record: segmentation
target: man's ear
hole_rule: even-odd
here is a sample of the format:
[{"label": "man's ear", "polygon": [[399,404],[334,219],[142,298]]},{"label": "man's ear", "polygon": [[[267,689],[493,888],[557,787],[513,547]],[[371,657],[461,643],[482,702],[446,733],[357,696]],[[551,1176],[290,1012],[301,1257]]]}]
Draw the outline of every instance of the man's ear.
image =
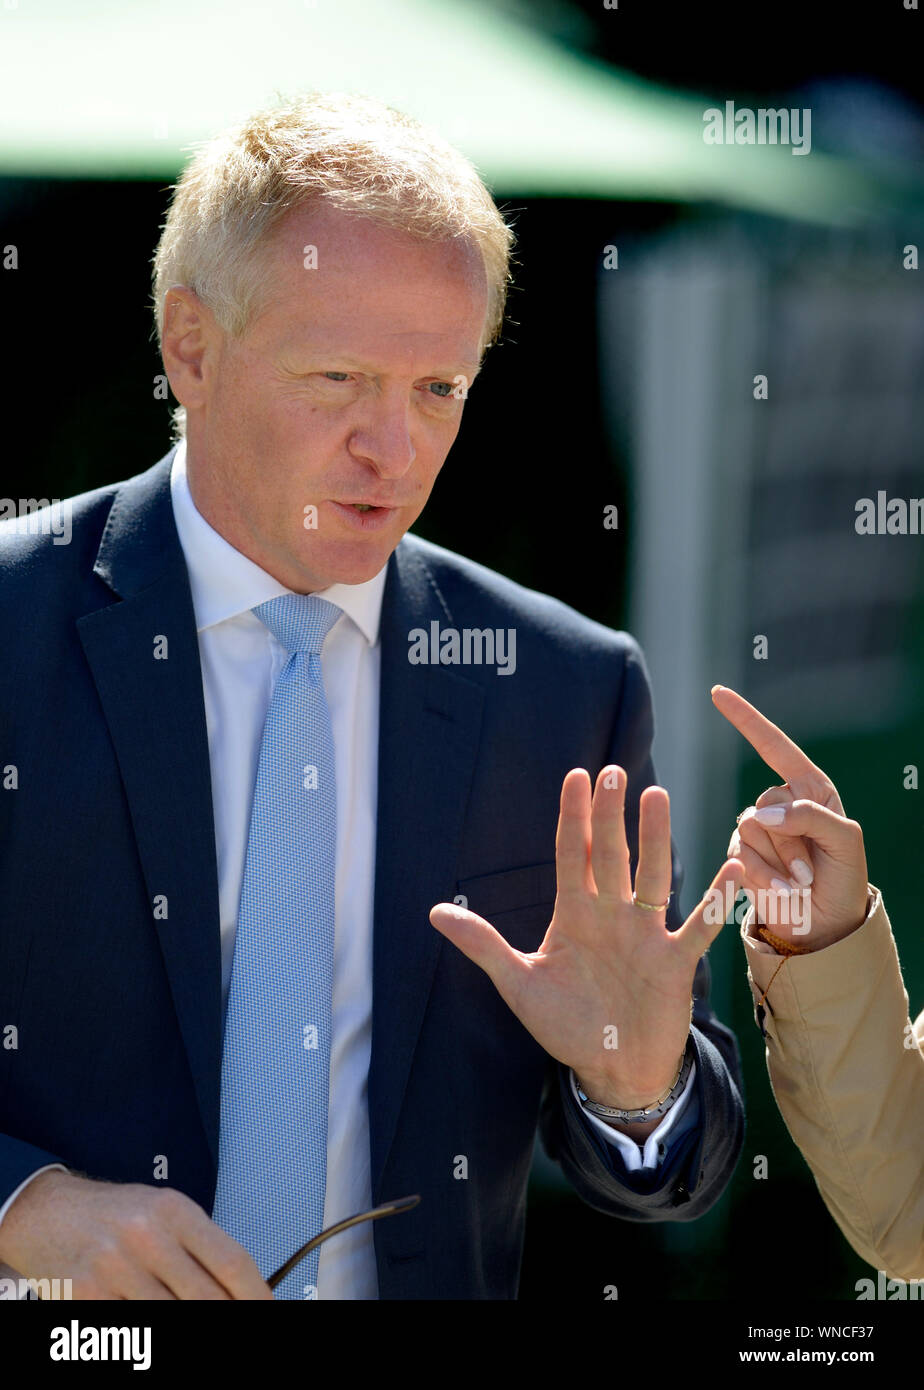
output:
[{"label": "man's ear", "polygon": [[218,347],[221,333],[212,313],[192,290],[184,286],[173,286],[165,294],[161,355],[165,371],[172,391],[178,402],[189,410],[194,410],[205,404],[207,393],[207,368]]}]

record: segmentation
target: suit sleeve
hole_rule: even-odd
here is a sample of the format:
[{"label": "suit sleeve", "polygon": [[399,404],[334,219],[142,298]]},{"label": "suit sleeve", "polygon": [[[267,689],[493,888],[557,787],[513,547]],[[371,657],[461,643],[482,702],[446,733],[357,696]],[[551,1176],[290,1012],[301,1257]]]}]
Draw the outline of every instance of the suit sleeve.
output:
[{"label": "suit sleeve", "polygon": [[[580,1197],[597,1210],[634,1221],[692,1220],[707,1211],[724,1191],[740,1155],[745,1134],[740,1059],[734,1034],[716,1018],[709,1004],[711,977],[707,958],[699,961],[693,985],[694,1006],[691,1033],[696,1055],[696,1108],[690,1114],[696,1119],[669,1145],[659,1168],[628,1173],[618,1151],[595,1132],[571,1091],[566,1067],[550,1060],[540,1114],[540,1135],[547,1154],[556,1161]],[[617,712],[605,760],[623,766],[627,773],[626,831],[634,875],[638,855],[639,799],[644,788],[657,782],[650,753],[654,732],[650,688],[642,654],[637,642],[623,634],[627,649]],[[667,914],[668,929],[675,930],[683,923],[678,903],[682,869],[672,840],[672,898]]]}]

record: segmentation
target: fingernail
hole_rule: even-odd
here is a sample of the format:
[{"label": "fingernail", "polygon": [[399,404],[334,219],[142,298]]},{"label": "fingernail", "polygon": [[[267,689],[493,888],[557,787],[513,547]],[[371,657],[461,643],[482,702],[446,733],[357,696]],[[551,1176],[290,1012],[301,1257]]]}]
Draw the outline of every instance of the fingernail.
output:
[{"label": "fingernail", "polygon": [[777,826],[782,825],[785,819],[786,808],[782,806],[772,806],[759,809],[755,811],[754,817],[759,824],[767,826]]},{"label": "fingernail", "polygon": [[778,892],[784,893],[790,897],[794,891],[794,887],[778,878],[773,878],[771,881],[771,887]]},{"label": "fingernail", "polygon": [[801,886],[808,886],[813,882],[814,876],[813,871],[809,864],[798,858],[790,862],[790,868],[793,876]]}]

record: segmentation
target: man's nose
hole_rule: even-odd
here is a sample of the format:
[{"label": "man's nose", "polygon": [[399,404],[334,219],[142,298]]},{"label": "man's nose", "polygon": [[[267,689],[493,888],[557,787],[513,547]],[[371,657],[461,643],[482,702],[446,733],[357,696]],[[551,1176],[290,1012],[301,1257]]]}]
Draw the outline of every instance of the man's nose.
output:
[{"label": "man's nose", "polygon": [[381,477],[399,478],[406,473],[416,459],[416,451],[409,428],[409,409],[402,401],[378,402],[368,421],[351,436],[349,448],[353,456],[369,463]]}]

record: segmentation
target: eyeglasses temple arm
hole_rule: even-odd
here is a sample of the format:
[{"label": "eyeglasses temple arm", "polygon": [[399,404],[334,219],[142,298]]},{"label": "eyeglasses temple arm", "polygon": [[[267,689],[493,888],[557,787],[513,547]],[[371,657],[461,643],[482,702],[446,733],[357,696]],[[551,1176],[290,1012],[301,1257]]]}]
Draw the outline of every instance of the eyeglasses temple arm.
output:
[{"label": "eyeglasses temple arm", "polygon": [[306,1255],[333,1236],[351,1227],[366,1221],[371,1221],[410,1210],[418,1205],[421,1199],[418,1193],[411,1196],[385,1203],[369,1211],[356,1214],[331,1226],[307,1242],[266,1281],[273,1290]]}]

